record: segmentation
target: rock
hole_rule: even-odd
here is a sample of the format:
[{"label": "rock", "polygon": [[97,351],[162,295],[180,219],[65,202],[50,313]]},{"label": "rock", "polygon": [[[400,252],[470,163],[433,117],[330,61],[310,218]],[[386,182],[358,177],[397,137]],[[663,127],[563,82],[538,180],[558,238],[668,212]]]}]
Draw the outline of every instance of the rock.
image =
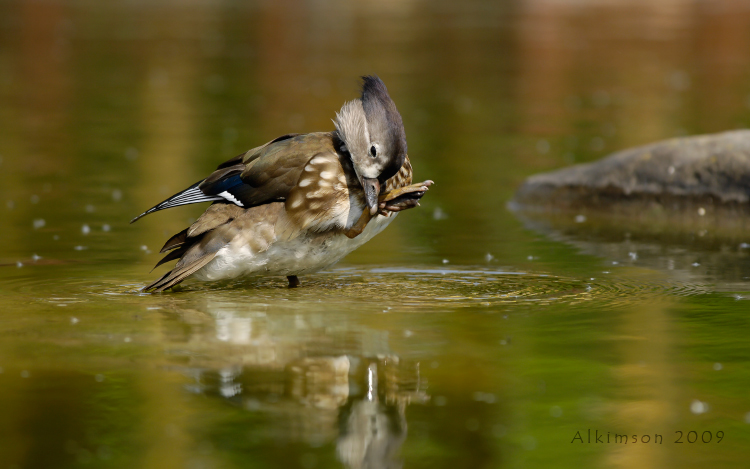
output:
[{"label": "rock", "polygon": [[672,139],[618,152],[600,161],[571,167],[530,177],[519,189],[511,206],[521,211],[544,212],[599,212],[607,216],[614,215],[672,218],[686,215],[689,220],[707,217],[715,221],[737,216],[750,218],[750,130],[739,130],[715,134]]},{"label": "rock", "polygon": [[668,272],[670,277],[680,282],[720,282],[734,289],[750,280],[748,265],[750,257],[750,130],[742,130],[717,134],[673,139],[619,152],[597,162],[575,166],[530,177],[518,191],[510,205],[526,228],[574,246],[582,252],[611,260],[614,265],[645,267]]}]

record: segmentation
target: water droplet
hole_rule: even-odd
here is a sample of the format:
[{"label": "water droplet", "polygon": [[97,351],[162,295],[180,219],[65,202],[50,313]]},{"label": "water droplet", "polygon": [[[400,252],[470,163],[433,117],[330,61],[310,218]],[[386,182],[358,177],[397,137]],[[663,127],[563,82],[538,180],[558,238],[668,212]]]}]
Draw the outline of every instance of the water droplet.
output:
[{"label": "water droplet", "polygon": [[139,155],[139,151],[135,148],[134,147],[130,147],[125,150],[125,156],[128,160],[133,161],[137,159]]},{"label": "water droplet", "polygon": [[79,323],[79,319],[75,317],[71,317],[70,319],[70,323],[75,325],[75,324]]},{"label": "water droplet", "polygon": [[109,232],[111,229],[110,225],[105,223],[104,225],[103,223],[102,230],[105,232]]},{"label": "water droplet", "polygon": [[530,436],[525,436],[522,441],[522,445],[526,450],[530,451],[535,449],[537,445],[536,439],[534,437]]},{"label": "water droplet", "polygon": [[224,90],[225,86],[225,82],[224,77],[218,74],[213,74],[206,78],[204,84],[206,90],[213,94],[220,94]]},{"label": "water droplet", "polygon": [[604,149],[605,143],[603,138],[599,137],[593,137],[590,142],[590,146],[591,150],[596,151],[600,151]]},{"label": "water droplet", "polygon": [[684,91],[691,87],[691,80],[689,75],[685,71],[677,70],[672,73],[668,79],[668,82],[675,91]]},{"label": "water droplet", "polygon": [[122,191],[118,189],[114,189],[112,192],[112,199],[116,202],[120,201],[122,198]]},{"label": "water droplet", "polygon": [[102,460],[107,460],[111,459],[112,453],[111,449],[107,446],[103,445],[98,448],[96,453],[97,453],[98,458]]},{"label": "water droplet", "polygon": [[433,219],[436,220],[442,220],[448,218],[447,214],[439,207],[436,207],[433,211]]},{"label": "water droplet", "polygon": [[46,221],[45,220],[40,218],[41,219],[37,219],[33,220],[33,227],[34,229],[38,229],[43,227],[46,225]]},{"label": "water droplet", "polygon": [[699,210],[697,211],[699,216],[705,216],[706,212],[705,208],[701,207],[697,209]]},{"label": "water droplet", "polygon": [[597,90],[599,91],[594,92],[592,98],[593,104],[597,107],[605,107],[610,104],[611,100],[610,95],[607,91],[601,90]]},{"label": "water droplet", "polygon": [[442,262],[444,264],[448,264],[449,262],[449,260],[447,259],[443,259]]},{"label": "water droplet", "polygon": [[696,399],[691,402],[690,409],[693,414],[700,414],[708,412],[708,404],[697,399]]},{"label": "water droplet", "polygon": [[549,152],[550,150],[550,143],[545,139],[541,139],[537,141],[536,146],[537,151],[541,154],[545,154]]},{"label": "water droplet", "polygon": [[504,437],[507,433],[507,429],[504,425],[500,424],[494,424],[492,428],[492,432],[493,436],[497,438],[500,438]]},{"label": "water droplet", "polygon": [[713,364],[713,368],[715,371],[719,371],[722,370],[723,367],[721,363],[717,362]]},{"label": "water droplet", "polygon": [[88,235],[90,232],[90,227],[86,224],[84,224],[81,229],[82,234],[84,235]]},{"label": "water droplet", "polygon": [[487,262],[491,262],[494,258],[494,256],[490,253],[486,253],[485,257],[485,261]]},{"label": "water droplet", "polygon": [[16,264],[17,268],[19,268],[23,267],[23,263],[19,261],[17,261]]},{"label": "water droplet", "polygon": [[587,220],[586,216],[581,214],[582,215],[577,215],[575,218],[575,222],[578,223],[582,223],[586,221]]}]

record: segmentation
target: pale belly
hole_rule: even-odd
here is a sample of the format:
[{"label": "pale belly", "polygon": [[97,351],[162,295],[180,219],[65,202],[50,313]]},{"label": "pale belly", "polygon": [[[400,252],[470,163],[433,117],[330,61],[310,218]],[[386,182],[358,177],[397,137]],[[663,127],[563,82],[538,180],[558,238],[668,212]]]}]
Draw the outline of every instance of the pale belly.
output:
[{"label": "pale belly", "polygon": [[274,241],[265,251],[255,252],[245,243],[231,243],[219,250],[213,260],[194,274],[193,278],[204,281],[213,281],[251,275],[299,275],[312,273],[331,266],[378,234],[397,216],[393,212],[390,217],[378,216],[369,223],[360,235],[352,239],[343,234],[313,233],[305,235],[286,241]]}]

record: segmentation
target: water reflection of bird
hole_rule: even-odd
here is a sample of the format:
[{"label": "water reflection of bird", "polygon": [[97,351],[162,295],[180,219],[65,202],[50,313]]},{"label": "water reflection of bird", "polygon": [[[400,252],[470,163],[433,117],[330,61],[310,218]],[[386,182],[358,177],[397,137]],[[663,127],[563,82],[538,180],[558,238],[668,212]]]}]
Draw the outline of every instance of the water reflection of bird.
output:
[{"label": "water reflection of bird", "polygon": [[336,131],[285,135],[223,163],[210,176],[148,210],[133,220],[155,211],[182,205],[210,201],[214,202],[196,222],[167,241],[161,252],[170,251],[156,266],[178,258],[175,268],[147,286],[143,290],[163,291],[191,276],[200,280],[219,280],[250,274],[287,275],[290,287],[298,285],[297,275],[315,272],[333,264],[383,230],[393,219],[396,212],[416,206],[433,181],[412,184],[412,168],[407,155],[407,146],[402,119],[384,84],[378,77],[364,77],[361,98],[345,103],[337,114],[335,122]]},{"label": "water reflection of bird", "polygon": [[341,433],[336,443],[338,459],[349,469],[396,469],[403,466],[396,456],[406,437],[407,427],[405,413],[406,399],[396,399],[395,403],[387,404],[380,403],[379,394],[383,392],[378,389],[378,373],[377,362],[368,364],[366,372],[366,392],[364,398],[352,400],[351,405],[343,407],[340,417]]}]

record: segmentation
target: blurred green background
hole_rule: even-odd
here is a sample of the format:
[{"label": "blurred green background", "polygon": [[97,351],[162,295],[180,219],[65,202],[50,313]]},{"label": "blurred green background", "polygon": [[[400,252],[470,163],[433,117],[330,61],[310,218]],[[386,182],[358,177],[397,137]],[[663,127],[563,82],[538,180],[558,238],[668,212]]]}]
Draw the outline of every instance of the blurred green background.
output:
[{"label": "blurred green background", "polygon": [[[670,137],[750,126],[750,9],[745,1],[642,0],[393,1],[88,1],[0,0],[0,468],[97,467],[304,467],[742,467],[750,456],[749,263],[745,238],[723,239],[710,228],[677,236],[667,228],[645,236],[584,223],[573,233],[527,222],[506,208],[516,188],[531,174],[603,157],[609,152]],[[179,293],[140,295],[137,290],[162,272],[149,273],[161,244],[202,212],[204,206],[178,207],[127,225],[133,216],[205,176],[222,161],[285,133],[332,130],[335,111],[358,93],[358,76],[377,73],[385,82],[404,119],[416,180],[436,180],[419,209],[403,213],[387,230],[331,271],[303,278],[303,288],[288,292],[284,279],[252,279],[217,285],[190,283]],[[586,431],[663,435],[663,445],[570,443]],[[679,432],[697,431],[697,443],[674,444]]]}]

